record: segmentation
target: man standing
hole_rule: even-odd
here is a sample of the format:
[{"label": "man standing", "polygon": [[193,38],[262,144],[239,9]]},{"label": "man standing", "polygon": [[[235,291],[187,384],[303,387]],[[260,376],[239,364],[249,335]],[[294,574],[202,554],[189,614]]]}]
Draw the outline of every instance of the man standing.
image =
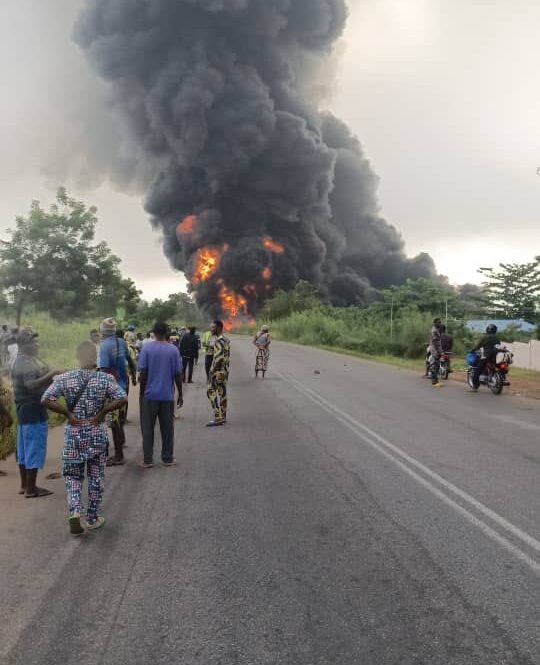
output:
[{"label": "man standing", "polygon": [[47,450],[48,425],[47,410],[41,403],[41,396],[58,371],[52,370],[37,357],[39,349],[38,334],[29,329],[23,329],[18,336],[19,353],[12,369],[12,380],[18,421],[17,438],[17,457],[21,480],[21,493],[30,498],[49,496],[52,492],[36,485],[38,470],[44,468]]},{"label": "man standing", "polygon": [[153,333],[151,332],[147,332],[142,342],[141,348],[154,341],[155,341],[155,338]]},{"label": "man standing", "polygon": [[230,342],[223,334],[223,322],[217,319],[213,324],[211,329],[215,335],[215,339],[213,347],[213,358],[209,373],[208,387],[207,394],[214,413],[214,419],[207,424],[207,427],[215,427],[225,425],[227,417],[227,383],[229,375],[230,357]]},{"label": "man standing", "polygon": [[[70,532],[74,535],[81,535],[85,530],[81,523],[82,505],[82,486],[86,467],[88,479],[88,507],[86,513],[86,528],[92,530],[100,528],[106,520],[100,515],[108,439],[107,429],[104,423],[106,414],[123,407],[127,402],[127,396],[111,375],[96,371],[97,356],[95,347],[90,340],[80,344],[77,350],[80,368],[60,375],[45,392],[41,402],[49,409],[66,417],[63,455],[63,475],[65,479],[68,502]],[[65,405],[59,401],[60,397],[65,399]]]},{"label": "man standing", "polygon": [[135,331],[136,330],[135,325],[131,324],[127,326],[127,330],[125,333],[124,338],[128,345],[129,346],[134,346],[137,340],[137,335]]},{"label": "man standing", "polygon": [[205,332],[203,336],[202,344],[205,354],[205,369],[208,382],[209,378],[209,374],[213,359],[213,348],[215,340],[215,325],[212,323],[210,329]]},{"label": "man standing", "polygon": [[10,335],[9,329],[7,325],[3,324],[0,331],[0,369],[8,366],[8,357],[7,346]]},{"label": "man standing", "polygon": [[172,466],[176,464],[174,457],[174,419],[175,407],[174,398],[176,385],[178,392],[177,404],[180,408],[183,404],[182,385],[182,365],[178,349],[167,341],[168,329],[167,323],[157,322],[154,327],[155,341],[144,346],[139,357],[140,384],[141,396],[141,418],[143,438],[143,457],[142,468],[147,469],[153,466],[154,439],[156,418],[159,422],[162,441],[161,459],[164,466]]},{"label": "man standing", "polygon": [[19,346],[18,342],[19,330],[18,328],[14,328],[10,337],[7,342],[8,364],[9,369],[12,371],[14,367],[19,351]]},{"label": "man standing", "polygon": [[430,346],[429,350],[430,356],[430,366],[432,386],[435,387],[442,387],[442,385],[439,381],[440,357],[442,353],[442,348],[441,333],[442,323],[440,318],[435,318],[433,324],[431,334]]},{"label": "man standing", "polygon": [[193,383],[193,375],[195,359],[198,353],[198,339],[195,333],[196,329],[192,326],[187,333],[185,333],[180,341],[180,353],[182,357],[184,372],[184,382]]},{"label": "man standing", "polygon": [[441,325],[440,329],[441,337],[441,343],[442,353],[447,355],[448,361],[447,359],[448,367],[448,373],[453,373],[453,369],[451,368],[451,364],[450,357],[452,353],[453,349],[453,344],[454,340],[452,335],[447,331],[446,325]]},{"label": "man standing", "polygon": [[96,351],[97,355],[99,355],[99,350],[101,339],[100,332],[96,329],[92,329],[90,332],[90,341],[94,344]]},{"label": "man standing", "polygon": [[[129,383],[128,366],[132,375],[134,385],[135,379],[136,367],[131,358],[127,344],[124,339],[120,339],[116,334],[117,326],[116,321],[112,318],[107,318],[101,323],[100,330],[102,342],[99,349],[98,368],[114,377],[122,389],[127,393]],[[119,410],[112,414],[111,430],[113,439],[115,454],[107,460],[107,466],[124,465],[123,447],[125,443],[125,433]]]},{"label": "man standing", "polygon": [[440,329],[441,337],[441,345],[443,353],[451,353],[453,350],[453,336],[447,331],[447,327],[445,325],[441,325]]}]

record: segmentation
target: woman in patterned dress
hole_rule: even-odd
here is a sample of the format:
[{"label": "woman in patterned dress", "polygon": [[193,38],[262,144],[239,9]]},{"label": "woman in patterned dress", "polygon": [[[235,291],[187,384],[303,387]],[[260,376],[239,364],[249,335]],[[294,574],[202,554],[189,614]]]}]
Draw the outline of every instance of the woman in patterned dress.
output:
[{"label": "woman in patterned dress", "polygon": [[267,370],[270,354],[269,349],[271,342],[268,326],[263,325],[260,330],[255,336],[253,342],[257,350],[256,357],[255,372],[255,376],[257,379],[260,371],[264,379]]}]

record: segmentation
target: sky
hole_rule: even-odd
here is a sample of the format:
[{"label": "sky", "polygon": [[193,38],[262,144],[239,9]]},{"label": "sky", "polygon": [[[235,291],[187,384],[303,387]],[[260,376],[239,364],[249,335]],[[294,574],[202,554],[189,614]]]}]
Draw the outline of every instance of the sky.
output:
[{"label": "sky", "polygon": [[[540,60],[540,2],[531,0],[349,0],[350,20],[338,51],[337,77],[325,106],[346,121],[362,143],[380,181],[379,197],[383,216],[401,231],[411,256],[425,250],[434,257],[439,272],[448,276],[452,283],[480,282],[477,267],[506,262],[525,262],[540,254],[540,94],[537,82],[537,65]],[[146,298],[162,297],[186,288],[183,276],[171,270],[161,250],[159,235],[152,230],[142,206],[142,193],[123,191],[117,185],[97,176],[99,160],[116,159],[114,136],[100,143],[91,128],[110,125],[109,112],[96,79],[71,38],[72,25],[81,4],[80,0],[1,0],[0,5],[0,73],[2,85],[0,112],[0,231],[6,228],[37,199],[45,205],[52,201],[57,185],[66,184],[71,194],[99,207],[98,234],[123,261],[122,271],[134,279]]]}]

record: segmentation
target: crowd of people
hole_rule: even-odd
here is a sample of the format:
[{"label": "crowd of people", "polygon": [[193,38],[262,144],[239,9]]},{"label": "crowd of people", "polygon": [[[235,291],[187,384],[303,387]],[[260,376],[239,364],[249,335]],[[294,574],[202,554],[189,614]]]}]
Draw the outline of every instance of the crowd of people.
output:
[{"label": "crowd of people", "polygon": [[[69,531],[76,536],[105,524],[101,512],[105,466],[123,466],[130,386],[140,386],[139,412],[142,438],[142,458],[138,466],[146,470],[154,466],[155,425],[159,422],[161,437],[161,463],[166,467],[177,465],[174,455],[174,431],[177,412],[183,405],[183,385],[193,383],[194,369],[203,351],[209,403],[213,414],[206,427],[223,427],[227,422],[227,388],[230,366],[230,341],[224,334],[223,321],[215,320],[201,338],[195,327],[175,327],[159,321],[144,335],[130,325],[124,333],[113,318],[105,318],[77,348],[78,368],[68,371],[51,368],[39,358],[39,334],[28,327],[20,330],[3,325],[0,337],[0,436],[4,437],[13,425],[13,401],[16,408],[17,433],[16,456],[20,477],[20,494],[30,499],[51,496],[51,491],[38,485],[38,472],[45,467],[49,426],[48,410],[62,415],[66,420],[62,460],[69,514]],[[433,323],[426,359],[426,375],[435,387],[439,387],[439,365],[442,355],[452,353],[453,339],[438,317]],[[268,369],[271,341],[268,326],[262,326],[252,339],[255,350],[255,378],[264,378]],[[500,342],[495,325],[490,325],[474,349],[483,349],[482,359],[473,375],[472,390],[478,390],[480,373]],[[88,488],[87,508],[83,508],[82,489],[86,473]]]},{"label": "crowd of people", "polygon": [[[106,522],[101,514],[105,467],[124,465],[125,430],[130,386],[140,386],[139,408],[143,453],[139,466],[144,470],[154,467],[154,442],[156,421],[159,422],[161,437],[161,463],[166,467],[174,466],[174,423],[177,409],[183,406],[183,383],[193,383],[194,366],[198,363],[200,350],[204,350],[208,397],[213,415],[206,427],[223,427],[227,422],[227,387],[230,363],[230,341],[224,334],[223,321],[215,320],[201,338],[194,327],[174,327],[158,321],[150,332],[141,335],[131,324],[124,333],[113,318],[105,318],[77,348],[77,368],[69,371],[51,368],[39,358],[39,334],[28,327],[16,332],[17,354],[11,363],[6,343],[0,379],[0,429],[2,434],[13,425],[11,399],[15,402],[17,422],[16,458],[20,476],[20,494],[30,499],[51,496],[51,491],[36,484],[39,471],[44,468],[47,454],[48,410],[60,414],[66,420],[62,460],[69,515],[69,530],[75,536],[99,528]],[[269,328],[264,325],[252,341],[256,348],[255,375],[264,377],[268,367],[270,340]],[[82,490],[86,473],[88,489],[87,508],[83,507]],[[5,325],[5,339],[11,342],[13,334]]]}]

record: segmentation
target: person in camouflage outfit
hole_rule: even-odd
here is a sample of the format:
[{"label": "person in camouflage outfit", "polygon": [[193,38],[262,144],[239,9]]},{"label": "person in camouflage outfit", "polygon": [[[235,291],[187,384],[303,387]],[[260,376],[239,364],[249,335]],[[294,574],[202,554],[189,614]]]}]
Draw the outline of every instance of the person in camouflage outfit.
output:
[{"label": "person in camouflage outfit", "polygon": [[209,373],[207,394],[214,414],[214,419],[207,424],[208,427],[213,427],[225,425],[227,418],[227,383],[229,375],[230,357],[230,341],[223,334],[223,330],[224,326],[222,321],[217,320],[213,322],[211,330],[215,338],[213,358]]}]

